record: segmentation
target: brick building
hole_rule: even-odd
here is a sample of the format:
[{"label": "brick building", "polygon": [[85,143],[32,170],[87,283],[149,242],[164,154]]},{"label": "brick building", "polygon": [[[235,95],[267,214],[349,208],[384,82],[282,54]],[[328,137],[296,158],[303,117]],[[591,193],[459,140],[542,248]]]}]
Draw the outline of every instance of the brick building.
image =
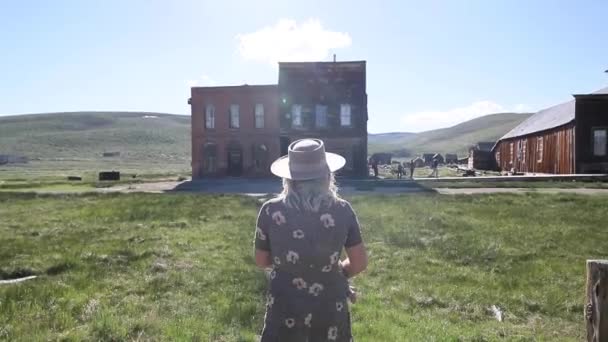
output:
[{"label": "brick building", "polygon": [[190,101],[192,116],[192,178],[219,176],[270,176],[269,166],[276,158],[286,154],[288,145],[294,140],[311,137],[324,140],[328,151],[342,154],[346,159],[346,167],[340,172],[347,175],[368,176],[367,155],[367,120],[366,63],[362,61],[350,62],[319,62],[279,63],[279,85],[252,85],[221,87],[192,87]]},{"label": "brick building", "polygon": [[270,163],[280,156],[279,142],[278,97],[276,85],[244,85],[242,86],[207,87],[192,87],[190,102],[192,113],[191,119],[192,133],[192,173],[194,179],[208,176],[268,176]]},{"label": "brick building", "polygon": [[367,155],[367,122],[366,61],[350,61],[348,62],[311,62],[279,63],[279,76],[278,89],[281,99],[279,103],[281,144],[281,153],[286,155],[289,142],[302,138],[310,137],[322,139],[325,143],[328,151],[337,153],[345,157],[347,163],[341,173],[356,176],[368,176]]}]

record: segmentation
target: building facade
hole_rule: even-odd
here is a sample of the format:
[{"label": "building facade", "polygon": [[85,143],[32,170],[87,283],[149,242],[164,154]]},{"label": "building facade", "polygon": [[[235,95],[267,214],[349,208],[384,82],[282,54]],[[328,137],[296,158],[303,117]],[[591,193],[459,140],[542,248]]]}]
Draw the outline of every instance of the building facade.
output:
[{"label": "building facade", "polygon": [[192,168],[192,178],[228,176],[245,176],[249,177],[268,176],[270,163],[280,156],[279,140],[278,95],[276,85],[245,85],[241,86],[209,87],[191,87],[191,97],[189,101],[191,106]]},{"label": "building facade", "polygon": [[481,170],[496,170],[497,166],[492,151],[494,144],[493,142],[479,142],[469,148],[468,169]]},{"label": "building facade", "polygon": [[580,95],[574,95],[574,100],[539,111],[509,132],[498,141],[492,150],[497,164],[500,170],[530,173],[572,174],[577,173],[608,173],[608,87],[590,94]]},{"label": "building facade", "polygon": [[368,118],[366,84],[366,61],[352,61],[350,62],[313,62],[279,63],[279,82],[278,80],[280,135],[281,154],[286,154],[288,145],[295,140],[303,138],[319,138],[325,142],[327,150],[345,156],[346,164],[340,174],[355,176],[368,176],[367,153],[367,124]]}]

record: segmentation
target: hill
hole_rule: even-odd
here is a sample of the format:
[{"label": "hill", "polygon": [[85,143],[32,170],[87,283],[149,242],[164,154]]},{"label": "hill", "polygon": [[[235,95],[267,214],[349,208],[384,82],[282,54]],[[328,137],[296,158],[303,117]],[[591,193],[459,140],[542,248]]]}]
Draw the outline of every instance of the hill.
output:
[{"label": "hill", "polygon": [[369,145],[369,153],[382,152],[391,152],[399,156],[409,156],[427,152],[456,153],[460,156],[468,154],[468,146],[480,141],[495,141],[507,132],[529,117],[532,114],[500,113],[487,115],[446,128],[417,133],[394,133],[370,134],[368,139]]},{"label": "hill", "polygon": [[[66,163],[75,161],[89,164],[94,162],[109,167],[115,165],[128,163],[144,167],[148,165],[170,165],[172,169],[188,169],[190,162],[190,116],[157,113],[137,112],[73,112],[24,115],[0,117],[0,154],[8,154],[23,155],[34,161],[50,161]],[[119,152],[121,156],[113,158],[102,158],[103,152]]]},{"label": "hill", "polygon": [[[190,116],[159,113],[137,112],[72,112],[10,116],[0,117],[0,154],[21,155],[26,156],[32,161],[28,168],[33,172],[38,172],[43,169],[52,170],[96,170],[114,168],[125,171],[167,172],[190,169]],[[489,115],[471,120],[452,127],[419,133],[397,133],[369,134],[369,153],[382,151],[395,153],[404,156],[427,152],[456,153],[464,155],[469,145],[479,141],[494,141],[530,115],[505,113]],[[104,152],[119,152],[121,156],[108,158],[102,156]]]}]

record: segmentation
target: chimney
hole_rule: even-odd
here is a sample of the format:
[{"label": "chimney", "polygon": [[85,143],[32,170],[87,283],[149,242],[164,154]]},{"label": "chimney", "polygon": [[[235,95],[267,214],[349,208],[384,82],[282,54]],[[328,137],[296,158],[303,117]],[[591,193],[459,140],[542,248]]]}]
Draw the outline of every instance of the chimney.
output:
[{"label": "chimney", "polygon": [[[336,60],[336,54],[333,54],[333,61],[335,64]],[[607,71],[608,73],[608,70]]]}]

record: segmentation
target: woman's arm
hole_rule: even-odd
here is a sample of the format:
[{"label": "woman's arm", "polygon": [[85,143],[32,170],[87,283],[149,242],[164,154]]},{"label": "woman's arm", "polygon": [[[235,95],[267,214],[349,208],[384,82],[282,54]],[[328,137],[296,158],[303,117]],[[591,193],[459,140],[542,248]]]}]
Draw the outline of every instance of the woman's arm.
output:
[{"label": "woman's arm", "polygon": [[257,249],[255,249],[255,262],[258,267],[264,269],[269,267],[272,266],[271,253],[268,251]]},{"label": "woman's arm", "polygon": [[368,264],[368,258],[365,246],[363,242],[358,244],[351,247],[346,248],[346,253],[348,257],[340,262],[343,269],[347,278],[351,278],[360,273],[366,269]]}]

